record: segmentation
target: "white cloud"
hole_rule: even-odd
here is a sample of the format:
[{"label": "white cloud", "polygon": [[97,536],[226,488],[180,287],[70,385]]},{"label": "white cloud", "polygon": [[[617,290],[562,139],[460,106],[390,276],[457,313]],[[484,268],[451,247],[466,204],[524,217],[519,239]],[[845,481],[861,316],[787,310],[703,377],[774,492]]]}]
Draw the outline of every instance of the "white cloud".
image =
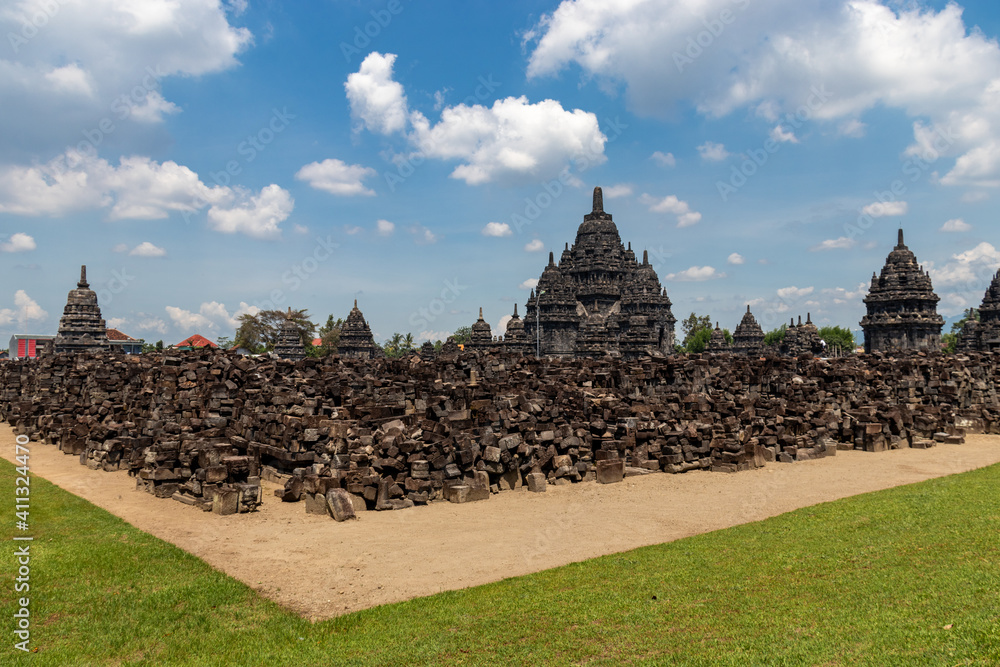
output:
[{"label": "white cloud", "polygon": [[680,200],[674,195],[658,199],[648,194],[643,194],[640,198],[640,203],[648,206],[650,211],[658,213],[669,213],[677,216],[677,227],[680,228],[691,226],[700,222],[702,216],[700,212],[692,211],[688,203]]},{"label": "white cloud", "polygon": [[376,224],[377,232],[380,236],[387,237],[392,235],[395,230],[395,224],[387,220],[379,219]]},{"label": "white cloud", "polygon": [[671,153],[664,153],[660,151],[656,151],[649,157],[659,165],[665,167],[672,167],[676,166],[676,161],[675,156]]},{"label": "white cloud", "polygon": [[40,321],[44,320],[48,317],[48,313],[44,310],[23,290],[16,290],[14,298],[14,309],[0,309],[0,326],[4,326],[20,322]]},{"label": "white cloud", "polygon": [[790,286],[788,287],[781,288],[776,291],[779,298],[783,300],[792,300],[801,298],[813,293],[815,288],[811,286],[809,287],[800,288],[796,286]]},{"label": "white cloud", "polygon": [[519,288],[526,290],[534,289],[538,284],[538,279],[528,279],[519,284]]},{"label": "white cloud", "polygon": [[128,252],[130,249],[127,243],[120,243],[115,245],[112,249],[113,252],[119,253]]},{"label": "white cloud", "polygon": [[531,182],[538,178],[553,177],[571,161],[578,158],[585,159],[590,166],[605,163],[604,148],[607,138],[600,130],[596,115],[580,110],[565,110],[558,101],[549,99],[533,104],[522,96],[496,100],[491,107],[480,105],[461,105],[445,108],[438,123],[433,125],[418,111],[411,115],[413,130],[411,139],[425,156],[446,160],[458,160],[464,162],[453,170],[451,177],[476,185],[497,181],[516,183]]},{"label": "white cloud", "polygon": [[631,196],[635,190],[631,184],[617,184],[604,188],[603,189],[603,196],[609,199],[619,198],[620,197]]},{"label": "white cloud", "polygon": [[[721,117],[744,108],[772,121],[811,102],[811,119],[845,123],[841,134],[858,137],[864,130],[858,119],[866,110],[881,107],[901,111],[914,120],[914,147],[922,149],[930,145],[919,136],[923,128],[950,138],[939,148],[957,160],[940,182],[946,185],[1000,186],[1000,45],[996,39],[963,22],[961,5],[952,2],[937,10],[916,2],[880,2],[876,0],[800,0],[792,4],[774,1],[747,4],[723,0],[700,0],[696,3],[647,0],[613,3],[602,0],[565,0],[525,35],[529,51],[528,78],[555,75],[572,64],[581,68],[584,80],[594,80],[605,91],[623,90],[632,107],[641,114],[668,117],[679,104],[694,106],[704,116]],[[726,9],[735,17],[722,36],[703,48],[697,58],[685,60],[684,50],[692,37],[707,33],[705,19],[719,16]],[[924,154],[937,160],[941,151]]]},{"label": "white cloud", "polygon": [[866,124],[857,119],[850,119],[843,122],[838,126],[839,133],[843,136],[854,138],[861,138],[865,136],[867,128]]},{"label": "white cloud", "polygon": [[295,234],[305,235],[309,233],[309,228],[305,226],[298,224],[294,224],[292,229]]},{"label": "white cloud", "polygon": [[322,190],[338,196],[351,196],[358,195],[373,196],[375,192],[364,185],[363,180],[377,173],[374,169],[357,165],[349,165],[338,159],[329,158],[321,162],[313,162],[304,166],[295,174],[295,178],[306,182],[313,188]]},{"label": "white cloud", "polygon": [[352,235],[350,236],[356,235],[364,229],[360,226],[350,225],[344,225],[344,232],[348,235]]},{"label": "white cloud", "polygon": [[512,319],[512,315],[508,314],[501,317],[499,321],[494,326],[492,330],[495,335],[504,335],[507,327],[507,323]]},{"label": "white cloud", "polygon": [[961,286],[969,290],[985,290],[997,268],[1000,267],[1000,252],[991,244],[987,242],[982,242],[970,250],[956,254],[941,268],[933,267],[929,268],[929,272],[935,287],[956,286]]},{"label": "white cloud", "polygon": [[214,330],[218,327],[209,318],[199,313],[196,313],[173,306],[167,306],[165,309],[173,324],[182,330],[196,332],[196,330],[202,330],[209,329]]},{"label": "white cloud", "polygon": [[502,237],[511,236],[513,233],[509,223],[492,222],[488,222],[481,231],[484,236],[495,237]]},{"label": "white cloud", "polygon": [[106,324],[107,328],[115,329],[119,329],[129,321],[125,318],[119,317],[114,317],[106,319]]},{"label": "white cloud", "polygon": [[[50,3],[38,0],[5,3],[0,11],[0,34],[4,35],[5,52],[0,58],[0,99],[4,100],[5,131],[0,139],[0,153],[13,147],[48,156],[96,132],[102,119],[113,119],[115,135],[127,135],[138,124],[158,123],[166,113],[178,113],[177,106],[162,97],[162,82],[169,77],[194,77],[225,70],[237,65],[236,56],[253,42],[249,30],[231,26],[222,3],[203,0],[173,0],[169,2],[121,2],[117,0],[62,0]],[[34,26],[52,14],[34,33],[29,42],[17,43],[24,25]]]},{"label": "white cloud", "polygon": [[960,218],[958,219],[952,219],[945,222],[942,226],[939,231],[946,232],[964,232],[972,230],[972,226]]},{"label": "white cloud", "polygon": [[727,263],[731,265],[741,265],[745,263],[745,258],[738,253],[734,252],[727,257]]},{"label": "white cloud", "polygon": [[835,288],[827,288],[822,290],[822,293],[832,298],[834,304],[839,305],[859,301],[867,294],[869,287],[868,283],[860,282],[854,290],[839,287]]},{"label": "white cloud", "polygon": [[678,281],[684,281],[697,282],[726,277],[726,274],[717,272],[716,269],[710,266],[693,266],[685,270],[677,273],[670,273],[665,276],[665,280]]},{"label": "white cloud", "polygon": [[363,61],[358,72],[349,74],[345,87],[351,110],[352,116],[360,120],[369,131],[381,134],[389,134],[402,131],[406,126],[408,113],[406,96],[402,85],[392,79],[395,54],[382,54],[378,52],[371,52]]},{"label": "white cloud", "polygon": [[173,212],[189,214],[210,206],[208,217],[211,228],[225,232],[239,231],[260,238],[274,238],[280,234],[279,224],[289,216],[294,204],[288,192],[274,184],[264,187],[257,196],[244,189],[205,185],[194,171],[171,161],[158,163],[145,157],[122,157],[117,167],[96,156],[70,149],[48,163],[29,167],[15,166],[0,168],[0,211],[18,215],[59,217],[86,210],[105,209],[110,220],[135,219],[149,220],[166,218]]},{"label": "white cloud", "polygon": [[772,130],[769,135],[771,139],[779,143],[800,143],[794,132],[785,130],[781,125],[777,125]]},{"label": "white cloud", "polygon": [[435,234],[429,229],[419,224],[415,224],[408,230],[414,237],[415,242],[419,245],[426,245],[435,243],[438,240]]},{"label": "white cloud", "polygon": [[697,149],[702,159],[706,161],[713,162],[723,161],[731,155],[725,148],[723,144],[715,143],[709,141],[704,144],[698,146]]},{"label": "white cloud", "polygon": [[147,241],[148,242],[143,242],[130,251],[129,255],[133,256],[150,257],[161,257],[166,255],[166,250]]},{"label": "white cloud", "polygon": [[435,342],[439,340],[444,342],[454,332],[443,330],[441,331],[423,331],[418,334],[416,338],[417,341],[428,341]]},{"label": "white cloud", "polygon": [[838,249],[848,249],[852,248],[856,245],[856,241],[854,239],[846,237],[839,237],[836,239],[827,239],[816,245],[809,248],[809,250],[814,252]]},{"label": "white cloud", "polygon": [[[241,302],[237,310],[231,316],[224,304],[216,301],[202,302],[197,313],[174,306],[167,306],[165,310],[175,326],[190,333],[196,333],[198,329],[216,331],[222,329],[237,329],[239,325],[238,317],[247,313],[254,315],[261,311],[258,307]],[[150,318],[137,327],[143,329],[155,329],[162,332],[162,321],[155,318]]]},{"label": "white cloud", "polygon": [[227,207],[219,205],[213,206],[208,213],[208,219],[212,229],[225,233],[243,233],[252,237],[262,239],[273,239],[280,236],[280,223],[289,217],[294,207],[294,202],[288,191],[274,184],[264,187],[257,196],[245,190],[237,190],[238,200]]},{"label": "white cloud", "polygon": [[8,240],[0,242],[0,252],[14,253],[35,250],[37,246],[34,238],[27,234],[22,232],[17,232],[10,236]]},{"label": "white cloud", "polygon": [[861,212],[874,218],[900,216],[906,214],[908,210],[908,204],[904,201],[890,201],[886,202],[875,202],[864,207]]},{"label": "white cloud", "polygon": [[168,330],[167,327],[166,322],[160,318],[153,316],[144,316],[133,328],[144,331],[154,331],[161,334],[166,334]]},{"label": "white cloud", "polygon": [[544,250],[544,243],[539,239],[534,239],[528,243],[524,246],[524,250],[528,252],[538,252]]}]

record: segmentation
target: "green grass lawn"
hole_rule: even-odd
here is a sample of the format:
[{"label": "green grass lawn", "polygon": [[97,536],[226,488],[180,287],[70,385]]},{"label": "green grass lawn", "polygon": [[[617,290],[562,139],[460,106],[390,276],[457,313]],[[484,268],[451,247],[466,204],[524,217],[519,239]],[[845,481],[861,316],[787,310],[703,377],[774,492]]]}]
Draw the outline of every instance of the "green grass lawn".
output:
[{"label": "green grass lawn", "polygon": [[38,652],[27,655],[13,649],[13,466],[0,460],[0,498],[7,498],[0,600],[5,630],[0,665],[264,665],[475,664],[988,665],[1000,665],[1000,466],[803,509],[773,519],[482,586],[368,610],[314,625],[296,617],[192,556],[43,481],[32,478],[32,645]]}]

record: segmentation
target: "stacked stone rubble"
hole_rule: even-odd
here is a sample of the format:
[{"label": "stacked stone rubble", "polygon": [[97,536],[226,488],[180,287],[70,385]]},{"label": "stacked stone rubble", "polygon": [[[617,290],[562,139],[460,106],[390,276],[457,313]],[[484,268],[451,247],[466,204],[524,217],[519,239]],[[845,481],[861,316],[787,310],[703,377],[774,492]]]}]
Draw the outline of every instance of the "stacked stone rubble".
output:
[{"label": "stacked stone rubble", "polygon": [[754,358],[738,355],[551,361],[505,354],[443,354],[429,362],[416,357],[364,361],[340,357],[298,361],[247,358],[208,350],[177,356],[159,354],[124,357],[85,354],[0,363],[0,416],[33,441],[56,445],[93,469],[130,470],[142,490],[221,513],[251,509],[260,499],[260,480],[278,482],[283,500],[307,499],[313,509],[338,506],[341,517],[353,509],[396,509],[441,499],[470,500],[529,484],[534,487],[625,475],[705,469],[736,472],[776,460],[788,462],[833,455],[839,447],[877,451],[898,447],[926,447],[938,442],[960,442],[964,430],[1000,432],[995,357],[972,353],[962,360],[944,356],[850,357],[839,359]]}]

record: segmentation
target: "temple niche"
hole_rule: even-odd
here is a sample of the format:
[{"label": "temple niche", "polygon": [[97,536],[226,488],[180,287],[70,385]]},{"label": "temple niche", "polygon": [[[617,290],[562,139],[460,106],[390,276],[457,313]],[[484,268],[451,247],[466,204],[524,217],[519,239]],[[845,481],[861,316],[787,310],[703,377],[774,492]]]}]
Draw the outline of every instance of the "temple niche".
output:
[{"label": "temple niche", "polygon": [[979,351],[983,352],[1000,350],[1000,271],[997,271],[985,293],[979,311],[979,321],[975,319],[971,308],[968,314],[968,318],[960,334],[956,349],[962,351]]},{"label": "temple niche", "polygon": [[645,253],[640,264],[630,246],[625,248],[611,215],[603,210],[602,188],[596,187],[593,194],[592,212],[585,215],[572,246],[567,244],[557,265],[552,252],[536,287],[529,298],[524,319],[524,331],[530,348],[538,344],[540,355],[562,357],[595,357],[615,352],[626,358],[635,358],[652,352],[673,353],[675,319],[671,311],[671,303]]},{"label": "temple niche", "polygon": [[940,349],[940,337],[944,319],[935,311],[939,298],[933,291],[930,277],[917,262],[914,253],[904,244],[903,233],[901,228],[898,233],[898,243],[888,256],[880,275],[873,274],[869,293],[864,300],[868,311],[860,323],[864,332],[866,353],[900,350],[922,350],[935,351]]},{"label": "temple niche", "polygon": [[59,353],[66,352],[70,353],[100,351],[110,351],[105,321],[102,317],[96,293],[89,288],[86,275],[86,265],[81,268],[81,276],[76,288],[69,292],[63,316],[60,320],[57,335],[54,341],[54,352]]},{"label": "temple niche", "polygon": [[354,305],[341,329],[337,349],[338,354],[343,357],[366,359],[381,357],[381,349],[374,343],[373,336],[369,327],[357,305],[357,301],[355,298]]}]

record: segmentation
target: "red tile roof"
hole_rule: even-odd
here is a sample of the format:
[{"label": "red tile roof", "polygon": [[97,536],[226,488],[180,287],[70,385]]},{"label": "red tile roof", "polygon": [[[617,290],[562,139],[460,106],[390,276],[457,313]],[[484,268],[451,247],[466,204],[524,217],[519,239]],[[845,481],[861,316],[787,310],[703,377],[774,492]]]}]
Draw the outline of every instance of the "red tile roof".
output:
[{"label": "red tile roof", "polygon": [[108,340],[125,341],[133,341],[138,342],[137,340],[123,333],[116,329],[108,328],[106,331]]},{"label": "red tile roof", "polygon": [[195,334],[171,347],[179,348],[184,347],[195,347],[199,348],[204,347],[210,347],[215,348],[219,346],[217,344],[198,334]]},{"label": "red tile roof", "polygon": [[312,340],[312,344],[314,347],[318,347],[322,345],[322,338],[315,338]]}]

